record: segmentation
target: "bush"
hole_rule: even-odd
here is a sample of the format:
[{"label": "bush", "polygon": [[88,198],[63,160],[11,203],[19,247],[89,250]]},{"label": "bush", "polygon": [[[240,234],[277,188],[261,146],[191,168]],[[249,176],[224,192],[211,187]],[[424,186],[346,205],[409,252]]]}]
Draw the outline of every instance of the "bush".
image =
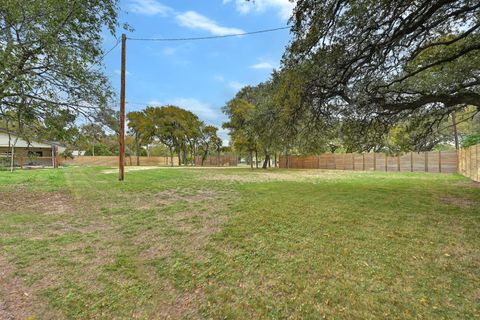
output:
[{"label": "bush", "polygon": [[478,144],[480,144],[480,134],[472,134],[474,135],[467,136],[462,142],[462,147],[469,147]]}]

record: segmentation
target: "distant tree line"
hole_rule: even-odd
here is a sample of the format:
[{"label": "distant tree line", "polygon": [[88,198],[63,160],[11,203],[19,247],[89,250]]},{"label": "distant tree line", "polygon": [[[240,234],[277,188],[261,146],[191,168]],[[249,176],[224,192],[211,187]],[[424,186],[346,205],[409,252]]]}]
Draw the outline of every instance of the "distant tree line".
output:
[{"label": "distant tree line", "polygon": [[166,147],[173,163],[173,157],[175,154],[178,158],[178,165],[194,164],[195,158],[200,155],[202,166],[207,157],[211,154],[219,155],[225,149],[222,147],[223,141],[217,136],[218,128],[211,125],[207,125],[203,122],[192,112],[173,105],[158,107],[147,107],[145,110],[127,113],[128,127],[133,138],[135,154],[140,155],[142,148],[147,147],[154,142],[159,143]]},{"label": "distant tree line", "polygon": [[[139,164],[139,156],[169,156],[172,160],[175,155],[178,159],[178,165],[189,165],[194,163],[196,157],[200,157],[202,166],[208,156],[219,156],[223,153],[231,151],[229,147],[223,146],[223,141],[218,135],[218,128],[204,123],[192,112],[176,106],[168,105],[159,107],[149,106],[143,110],[130,112],[126,114],[128,131],[125,137],[127,156],[135,156]],[[111,122],[114,125],[106,125],[104,120],[100,122],[89,123],[79,126],[69,143],[69,150],[80,150],[87,156],[108,156],[119,155],[118,128],[118,121]]]}]

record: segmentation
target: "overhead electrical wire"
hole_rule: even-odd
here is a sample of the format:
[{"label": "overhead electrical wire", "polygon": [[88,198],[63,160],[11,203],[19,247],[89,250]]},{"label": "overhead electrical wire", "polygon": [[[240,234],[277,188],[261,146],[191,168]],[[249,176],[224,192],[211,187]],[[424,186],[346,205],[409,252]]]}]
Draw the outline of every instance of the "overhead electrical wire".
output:
[{"label": "overhead electrical wire", "polygon": [[184,41],[207,40],[212,39],[216,39],[234,37],[241,36],[252,35],[271,32],[288,29],[291,28],[287,26],[283,27],[268,29],[259,30],[255,31],[239,33],[212,36],[194,37],[172,38],[141,38],[127,37],[128,40],[139,41],[156,41],[163,42]]},{"label": "overhead electrical wire", "polygon": [[103,54],[99,59],[90,65],[90,67],[86,70],[89,70],[95,65],[99,63],[111,52],[120,44],[121,40],[117,40],[116,44],[110,49]]},{"label": "overhead electrical wire", "polygon": [[[217,39],[234,37],[259,34],[273,32],[281,30],[289,29],[290,27],[286,26],[284,27],[280,27],[276,28],[259,30],[248,32],[230,34],[222,35],[211,36],[195,37],[169,38],[141,38],[127,37],[128,40],[137,41],[153,41],[164,42],[187,41],[206,40],[213,39]],[[116,43],[112,48],[107,51],[95,62],[87,69],[89,70],[95,65],[99,63],[111,52],[120,44],[121,40],[119,38]]]}]

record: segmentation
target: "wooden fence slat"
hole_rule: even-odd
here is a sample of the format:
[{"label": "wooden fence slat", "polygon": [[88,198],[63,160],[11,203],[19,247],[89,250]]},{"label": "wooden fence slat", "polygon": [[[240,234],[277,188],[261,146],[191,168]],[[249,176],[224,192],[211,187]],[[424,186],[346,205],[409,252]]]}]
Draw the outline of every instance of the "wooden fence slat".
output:
[{"label": "wooden fence slat", "polygon": [[[416,171],[446,173],[453,173],[457,172],[476,181],[480,181],[480,145],[475,145],[470,147],[461,149],[457,151],[444,151],[419,153],[414,155],[413,152],[402,156],[389,157],[383,153],[384,159],[385,172],[395,171],[395,167],[399,171]],[[351,153],[342,155],[329,153],[311,157],[294,156],[292,160],[287,162],[284,156],[280,156],[280,168],[285,167],[287,163],[289,168],[319,168],[323,169],[356,170],[377,170],[377,162],[381,162],[380,155],[366,154],[362,153],[360,159],[360,154]],[[347,159],[351,159],[351,165],[348,163]],[[368,158],[368,167],[367,164],[367,156]]]}]

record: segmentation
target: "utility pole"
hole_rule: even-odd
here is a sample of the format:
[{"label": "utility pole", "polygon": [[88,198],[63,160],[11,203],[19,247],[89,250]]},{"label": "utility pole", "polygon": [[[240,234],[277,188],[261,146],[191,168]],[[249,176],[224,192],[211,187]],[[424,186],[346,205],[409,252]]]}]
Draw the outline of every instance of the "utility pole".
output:
[{"label": "utility pole", "polygon": [[120,100],[120,128],[119,139],[120,143],[119,150],[119,181],[123,181],[124,179],[125,150],[125,89],[125,77],[126,69],[125,71],[126,63],[126,35],[122,33],[122,40],[121,38],[122,43],[121,60],[121,77]]}]

